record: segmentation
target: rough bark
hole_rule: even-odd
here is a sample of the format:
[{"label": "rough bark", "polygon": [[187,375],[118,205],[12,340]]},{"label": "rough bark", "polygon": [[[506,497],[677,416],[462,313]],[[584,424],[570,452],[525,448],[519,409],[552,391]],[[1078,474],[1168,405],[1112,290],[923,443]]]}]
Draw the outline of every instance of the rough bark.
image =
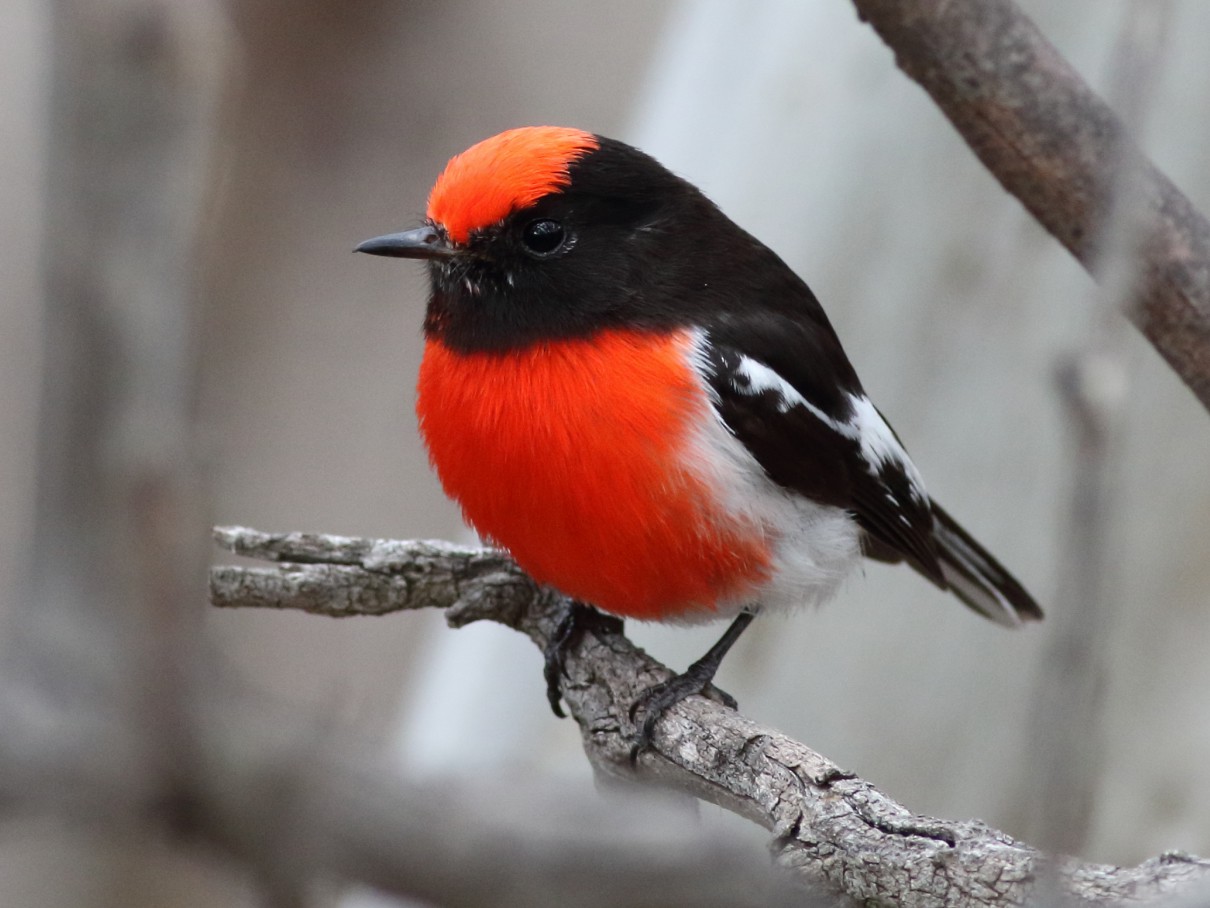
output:
[{"label": "rough bark", "polygon": [[1129,317],[1200,400],[1210,410],[1210,224],[1169,179],[1144,157],[1111,108],[1101,100],[1011,0],[852,0],[859,13],[895,53],[897,65],[927,91],[989,171],[1057,239],[1094,275],[1103,234],[1097,227],[1118,167],[1139,168],[1142,211],[1140,284]]},{"label": "rough bark", "polygon": [[[703,697],[692,697],[669,712],[657,725],[653,748],[631,766],[628,708],[642,690],[671,673],[620,634],[588,634],[570,654],[563,694],[580,729],[585,752],[597,772],[617,779],[658,783],[722,806],[769,829],[776,861],[813,886],[822,885],[854,899],[907,906],[1004,906],[1055,896],[1086,904],[1119,904],[1156,898],[1210,882],[1210,861],[1172,852],[1130,868],[1084,863],[1069,857],[1051,858],[978,821],[950,821],[917,816],[869,784],[807,747]],[[279,562],[275,567],[222,566],[211,569],[211,599],[216,606],[300,609],[337,618],[430,607],[444,608],[450,625],[457,627],[478,620],[494,620],[528,635],[542,650],[568,602],[553,592],[539,588],[500,552],[433,542],[407,542],[299,534],[275,535],[242,528],[217,529],[217,541],[234,553]],[[1039,892],[1039,879],[1059,892]],[[539,673],[535,666],[535,696],[541,696]]]}]

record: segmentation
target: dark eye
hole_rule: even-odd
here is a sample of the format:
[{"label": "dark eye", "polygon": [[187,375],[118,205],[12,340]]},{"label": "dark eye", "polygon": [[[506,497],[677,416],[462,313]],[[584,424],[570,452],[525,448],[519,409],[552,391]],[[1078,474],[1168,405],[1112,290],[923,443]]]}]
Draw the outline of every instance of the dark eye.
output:
[{"label": "dark eye", "polygon": [[561,223],[551,219],[539,219],[531,222],[524,228],[522,240],[527,250],[538,256],[545,256],[553,253],[563,246],[566,238],[566,233]]}]

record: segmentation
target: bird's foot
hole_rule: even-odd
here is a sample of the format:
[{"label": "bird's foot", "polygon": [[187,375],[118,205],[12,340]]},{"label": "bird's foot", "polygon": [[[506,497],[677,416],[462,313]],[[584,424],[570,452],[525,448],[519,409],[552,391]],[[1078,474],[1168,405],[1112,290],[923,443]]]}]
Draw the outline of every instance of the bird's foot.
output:
[{"label": "bird's foot", "polygon": [[568,677],[566,669],[566,656],[581,640],[585,632],[620,634],[624,631],[622,619],[601,612],[580,602],[571,602],[561,617],[554,633],[544,649],[544,676],[546,683],[548,701],[555,715],[561,719],[566,716],[560,704],[562,696],[562,679]]},{"label": "bird's foot", "polygon": [[718,663],[712,664],[703,659],[693,664],[687,671],[644,690],[631,706],[629,712],[631,723],[641,711],[644,719],[637,729],[630,753],[630,761],[633,766],[642,752],[651,748],[655,725],[666,711],[688,697],[699,694],[717,700],[729,709],[736,710],[738,705],[734,697],[711,684]]}]

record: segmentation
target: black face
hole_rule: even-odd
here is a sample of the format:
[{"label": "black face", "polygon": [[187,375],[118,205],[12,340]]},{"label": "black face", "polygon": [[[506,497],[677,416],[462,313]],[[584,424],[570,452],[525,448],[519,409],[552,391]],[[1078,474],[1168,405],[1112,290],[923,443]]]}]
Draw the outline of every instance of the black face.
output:
[{"label": "black face", "polygon": [[454,348],[468,350],[498,350],[521,346],[534,340],[586,335],[629,319],[648,295],[649,271],[669,242],[669,236],[687,202],[700,195],[640,152],[621,144],[602,139],[602,147],[571,167],[572,185],[508,216],[500,225],[473,233],[465,249],[453,258],[430,263],[432,290],[424,328]]}]

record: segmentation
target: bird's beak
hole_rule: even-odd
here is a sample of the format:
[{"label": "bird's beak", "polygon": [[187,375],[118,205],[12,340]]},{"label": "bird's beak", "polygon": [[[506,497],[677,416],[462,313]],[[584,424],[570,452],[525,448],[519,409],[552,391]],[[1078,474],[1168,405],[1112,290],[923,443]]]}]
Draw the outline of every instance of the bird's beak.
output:
[{"label": "bird's beak", "polygon": [[358,245],[354,251],[383,256],[420,259],[437,260],[448,258],[456,255],[456,250],[438,230],[431,226],[426,225],[412,230],[382,236],[367,240]]}]

